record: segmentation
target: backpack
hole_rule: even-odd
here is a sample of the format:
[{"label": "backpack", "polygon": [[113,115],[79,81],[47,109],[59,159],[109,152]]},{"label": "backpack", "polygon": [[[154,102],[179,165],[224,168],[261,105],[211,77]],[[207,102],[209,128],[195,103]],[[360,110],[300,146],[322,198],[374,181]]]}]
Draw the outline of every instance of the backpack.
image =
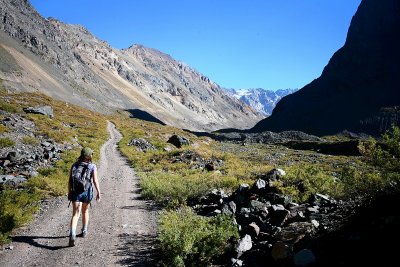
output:
[{"label": "backpack", "polygon": [[78,193],[83,193],[84,191],[88,191],[91,186],[91,173],[89,169],[89,164],[84,162],[78,162],[73,165],[72,170],[71,178],[72,186],[72,191]]}]

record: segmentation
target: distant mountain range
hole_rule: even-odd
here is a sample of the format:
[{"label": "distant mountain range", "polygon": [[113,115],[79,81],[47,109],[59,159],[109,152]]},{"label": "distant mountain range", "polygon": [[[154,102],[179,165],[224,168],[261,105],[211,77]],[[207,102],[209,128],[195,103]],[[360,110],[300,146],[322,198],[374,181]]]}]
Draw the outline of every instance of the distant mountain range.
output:
[{"label": "distant mountain range", "polygon": [[392,124],[400,125],[400,0],[363,0],[356,13],[352,19],[344,46],[335,53],[319,77],[298,91],[283,98],[276,106],[271,116],[261,121],[249,131],[258,132],[269,130],[273,131],[298,130],[317,135],[335,134],[344,130],[374,134],[379,134],[390,128]]},{"label": "distant mountain range", "polygon": [[253,89],[226,89],[230,94],[239,99],[251,107],[256,111],[260,113],[266,117],[271,115],[272,111],[278,102],[284,97],[297,91],[299,89],[281,89],[274,91],[261,88],[255,88]]},{"label": "distant mountain range", "polygon": [[66,24],[52,18],[45,19],[33,8],[27,0],[0,0],[0,81],[4,87],[11,91],[40,91],[52,97],[76,104],[100,112],[109,113],[116,109],[124,109],[156,121],[161,121],[166,124],[195,131],[207,131],[230,127],[242,129],[252,127],[263,117],[242,102],[231,96],[217,84],[184,63],[176,61],[168,55],[156,50],[138,44],[122,50],[116,49],[94,36],[82,26]]}]

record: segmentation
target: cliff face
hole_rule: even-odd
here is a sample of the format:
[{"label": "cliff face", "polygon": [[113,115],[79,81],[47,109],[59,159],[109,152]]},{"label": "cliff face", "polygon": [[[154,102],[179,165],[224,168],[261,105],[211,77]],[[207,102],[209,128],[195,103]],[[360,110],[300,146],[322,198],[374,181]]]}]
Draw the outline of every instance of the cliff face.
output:
[{"label": "cliff face", "polygon": [[258,123],[251,131],[259,131],[270,130],[274,131],[291,130],[298,130],[318,135],[333,134],[346,129],[357,132],[361,131],[376,134],[390,127],[391,123],[400,123],[400,118],[397,113],[387,114],[381,110],[397,110],[396,106],[400,106],[400,0],[363,0],[352,20],[344,46],[335,53],[323,71],[320,77],[293,94],[283,98],[277,105],[271,116]]},{"label": "cliff face", "polygon": [[250,108],[236,99],[230,96],[218,85],[188,66],[159,51],[138,45],[122,50],[114,49],[105,42],[98,39],[82,26],[65,24],[53,18],[43,19],[27,1],[13,0],[0,0],[0,59],[4,67],[0,68],[0,78],[4,87],[12,90],[41,91],[51,96],[101,112],[111,112],[114,108],[140,110],[146,112],[167,124],[196,131],[202,130],[214,130],[227,127],[246,128],[254,126],[262,117]]}]

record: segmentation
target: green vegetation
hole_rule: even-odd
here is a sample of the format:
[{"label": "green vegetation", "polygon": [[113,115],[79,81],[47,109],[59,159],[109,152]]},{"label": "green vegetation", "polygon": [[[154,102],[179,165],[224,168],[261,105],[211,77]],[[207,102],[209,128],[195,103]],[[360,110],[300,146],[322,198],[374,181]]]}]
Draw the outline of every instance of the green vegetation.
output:
[{"label": "green vegetation", "polygon": [[11,147],[15,145],[15,142],[14,141],[7,137],[3,138],[0,138],[0,148]]},{"label": "green vegetation", "polygon": [[39,140],[34,137],[28,136],[27,136],[23,138],[22,142],[27,145],[37,145],[39,144]]},{"label": "green vegetation", "polygon": [[1,124],[0,125],[0,134],[2,134],[8,132],[8,128],[5,126]]},{"label": "green vegetation", "polygon": [[140,173],[141,177],[141,186],[143,187],[142,196],[156,200],[170,207],[174,207],[186,204],[188,200],[198,199],[208,193],[212,188],[233,188],[237,185],[237,181],[234,177],[220,175],[222,174],[218,172],[208,172],[202,173],[195,170],[188,170],[185,172],[173,173],[158,171]]},{"label": "green vegetation", "polygon": [[[13,104],[11,104],[7,102],[3,99],[1,99],[0,102],[0,109],[7,112],[14,113],[18,112],[19,110],[17,106]],[[2,94],[4,94],[3,91]]]},{"label": "green vegetation", "polygon": [[[253,170],[253,166],[241,166],[236,157],[222,153],[213,150],[211,144],[214,142],[207,138],[199,138],[191,134],[178,129],[153,123],[140,121],[135,119],[126,119],[127,114],[120,114],[113,117],[113,120],[123,135],[123,139],[119,142],[119,146],[122,152],[131,162],[141,180],[142,194],[146,197],[156,200],[169,207],[178,207],[186,204],[188,200],[195,200],[207,193],[213,188],[223,188],[228,191],[235,189],[240,183],[245,181],[250,178],[250,174]],[[195,163],[175,162],[174,158],[185,152],[190,153],[194,151],[200,157],[206,159],[215,158],[223,160],[223,166],[214,171],[209,171],[199,168],[195,168]],[[188,138],[195,144],[196,150],[191,146],[181,148],[170,151],[163,150],[166,147],[175,147],[166,142],[173,133],[179,134]],[[127,145],[133,138],[142,138],[146,139],[158,149],[154,151],[149,151],[145,153],[138,151],[136,147]]]},{"label": "green vegetation", "polygon": [[28,190],[20,191],[6,190],[0,193],[0,244],[6,243],[8,238],[9,233],[14,229],[21,226],[29,221],[32,217],[33,213],[37,211],[38,207],[37,204],[39,199],[39,195],[32,192]]},{"label": "green vegetation", "polygon": [[160,220],[160,235],[159,237],[164,258],[164,263],[168,266],[209,266],[212,259],[223,254],[228,247],[227,240],[233,237],[238,239],[238,234],[237,227],[232,223],[231,219],[223,216],[219,216],[215,218],[208,218],[196,215],[190,208],[183,208],[177,211],[167,211],[162,214]]},{"label": "green vegetation", "polygon": [[[55,116],[51,119],[45,116],[36,114],[21,114],[26,118],[35,122],[37,130],[36,134],[51,138],[58,142],[67,142],[78,145],[85,146],[89,146],[95,150],[94,159],[95,161],[99,160],[99,153],[101,145],[107,140],[108,136],[106,128],[106,117],[97,113],[63,102],[54,100],[44,95],[35,93],[8,94],[0,93],[0,98],[1,108],[6,111],[12,113],[21,111],[23,107],[29,106],[48,105],[52,106]],[[23,190],[15,191],[10,189],[6,189],[0,192],[0,244],[6,242],[8,236],[13,230],[29,221],[33,214],[37,209],[38,200],[52,196],[58,196],[65,195],[67,191],[68,177],[71,165],[78,157],[80,150],[79,146],[75,146],[75,149],[63,152],[60,159],[53,168],[40,169],[37,177],[30,178],[23,186]],[[33,145],[39,144],[36,139],[30,137],[26,137],[21,141],[26,144]],[[15,145],[6,138],[2,138],[0,141],[1,146],[8,145]],[[2,100],[7,99],[7,104]]]},{"label": "green vegetation", "polygon": [[378,143],[375,139],[371,139],[366,142],[362,142],[360,145],[360,150],[369,164],[373,166],[376,170],[376,176],[379,178],[374,178],[380,181],[380,187],[375,187],[378,189],[385,187],[399,187],[400,177],[400,127],[393,126],[391,132],[388,132],[383,135],[382,142]]}]

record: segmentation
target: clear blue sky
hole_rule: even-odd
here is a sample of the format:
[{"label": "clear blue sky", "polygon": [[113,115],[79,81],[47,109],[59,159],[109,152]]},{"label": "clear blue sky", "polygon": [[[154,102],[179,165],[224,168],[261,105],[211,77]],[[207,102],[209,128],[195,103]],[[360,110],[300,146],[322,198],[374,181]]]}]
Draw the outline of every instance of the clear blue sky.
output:
[{"label": "clear blue sky", "polygon": [[42,16],[56,18],[66,23],[81,24],[98,37],[116,48],[126,48],[133,44],[141,44],[161,51],[170,55],[177,60],[185,62],[223,87],[230,88],[262,88],[274,90],[284,88],[300,88],[318,77],[334,52],[343,46],[351,19],[362,0],[186,0],[70,0],[29,0]]}]

